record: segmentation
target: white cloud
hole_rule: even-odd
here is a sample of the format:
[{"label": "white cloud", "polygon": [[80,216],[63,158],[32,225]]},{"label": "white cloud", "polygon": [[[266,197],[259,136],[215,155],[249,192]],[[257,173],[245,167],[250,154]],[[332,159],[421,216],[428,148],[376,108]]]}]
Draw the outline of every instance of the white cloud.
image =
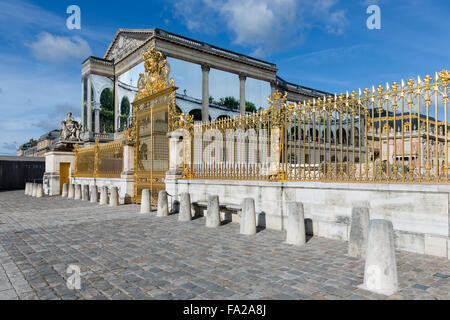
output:
[{"label": "white cloud", "polygon": [[58,63],[68,61],[75,59],[84,59],[92,54],[91,48],[87,42],[79,36],[75,36],[71,38],[55,36],[47,32],[43,32],[38,35],[38,40],[28,45],[35,57],[41,60]]},{"label": "white cloud", "polygon": [[338,0],[304,0],[300,1],[292,0],[221,0],[217,1],[205,0],[182,0],[174,3],[175,16],[182,19],[189,30],[197,32],[218,32],[223,31],[223,24],[233,35],[233,43],[254,49],[251,55],[260,56],[265,56],[275,51],[279,51],[298,44],[302,42],[307,31],[312,28],[319,28],[325,32],[339,35],[343,33],[347,22],[345,10],[334,10]]}]

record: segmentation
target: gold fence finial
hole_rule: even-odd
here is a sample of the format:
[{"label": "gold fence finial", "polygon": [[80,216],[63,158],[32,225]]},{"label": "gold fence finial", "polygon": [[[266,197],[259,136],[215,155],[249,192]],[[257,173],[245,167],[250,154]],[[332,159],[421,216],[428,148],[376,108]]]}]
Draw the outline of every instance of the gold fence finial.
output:
[{"label": "gold fence finial", "polygon": [[450,80],[450,71],[448,70],[442,70],[438,75],[440,80],[443,82],[449,82]]}]

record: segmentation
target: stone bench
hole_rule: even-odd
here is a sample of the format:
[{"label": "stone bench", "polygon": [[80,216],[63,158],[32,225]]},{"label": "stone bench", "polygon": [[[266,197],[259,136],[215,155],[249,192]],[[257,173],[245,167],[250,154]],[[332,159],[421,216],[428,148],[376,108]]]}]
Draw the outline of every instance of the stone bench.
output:
[{"label": "stone bench", "polygon": [[[219,208],[224,211],[228,211],[235,212],[240,215],[240,214],[242,210],[242,206],[239,204],[225,203],[221,203],[223,204],[219,204]],[[197,207],[207,208],[208,204],[208,202],[206,201],[197,201],[192,203],[192,206]]]},{"label": "stone bench", "polygon": [[[242,209],[242,204],[226,203],[219,204],[219,209],[222,220],[233,222],[239,222],[240,220]],[[196,201],[191,203],[192,205],[196,216],[205,216],[208,205],[208,201]],[[236,216],[236,219],[232,218]]]}]

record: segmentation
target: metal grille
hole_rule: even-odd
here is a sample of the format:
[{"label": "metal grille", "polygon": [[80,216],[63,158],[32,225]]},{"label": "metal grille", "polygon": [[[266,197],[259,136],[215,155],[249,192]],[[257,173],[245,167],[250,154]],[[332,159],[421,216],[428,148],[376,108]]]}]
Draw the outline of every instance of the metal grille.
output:
[{"label": "metal grille", "polygon": [[190,121],[178,121],[171,127],[186,130],[184,177],[194,179],[228,179],[251,180],[303,181],[416,183],[449,183],[449,138],[448,133],[450,126],[447,115],[449,71],[442,71],[433,78],[427,75],[423,80],[419,79],[384,86],[297,103],[288,103],[287,96],[277,92],[269,99],[270,106],[256,113],[205,123],[195,124]]},{"label": "metal grille", "polygon": [[123,145],[122,140],[103,144],[100,144],[97,139],[95,146],[78,149],[76,149],[75,168],[75,177],[88,177],[111,178],[120,178],[123,168]]}]

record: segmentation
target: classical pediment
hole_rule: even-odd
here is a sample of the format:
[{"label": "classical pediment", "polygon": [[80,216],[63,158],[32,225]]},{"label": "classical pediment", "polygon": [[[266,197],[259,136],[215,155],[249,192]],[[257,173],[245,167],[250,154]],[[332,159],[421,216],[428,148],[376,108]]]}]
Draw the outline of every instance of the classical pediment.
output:
[{"label": "classical pediment", "polygon": [[119,30],[110,45],[104,57],[104,59],[119,61],[123,58],[130,54],[152,37],[153,33],[153,29],[148,29],[146,30]]}]

